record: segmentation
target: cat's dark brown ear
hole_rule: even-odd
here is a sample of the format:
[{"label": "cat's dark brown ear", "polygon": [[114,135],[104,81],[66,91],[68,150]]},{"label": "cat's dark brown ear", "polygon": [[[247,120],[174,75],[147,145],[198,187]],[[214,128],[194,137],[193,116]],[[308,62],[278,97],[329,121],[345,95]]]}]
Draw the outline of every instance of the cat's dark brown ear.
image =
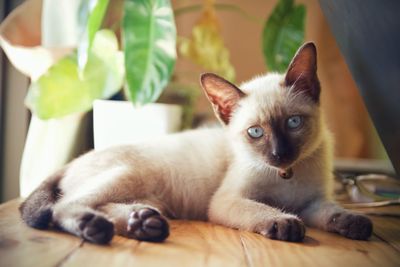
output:
[{"label": "cat's dark brown ear", "polygon": [[219,119],[224,123],[227,124],[229,123],[232,111],[236,108],[238,100],[245,95],[242,91],[233,84],[221,77],[215,74],[211,73],[202,74],[200,79],[201,85],[213,107],[214,111]]},{"label": "cat's dark brown ear", "polygon": [[288,68],[285,78],[285,84],[288,88],[293,86],[295,91],[300,91],[304,92],[310,96],[315,102],[319,102],[320,90],[320,84],[317,75],[317,54],[315,44],[309,41],[299,48],[291,62]]}]

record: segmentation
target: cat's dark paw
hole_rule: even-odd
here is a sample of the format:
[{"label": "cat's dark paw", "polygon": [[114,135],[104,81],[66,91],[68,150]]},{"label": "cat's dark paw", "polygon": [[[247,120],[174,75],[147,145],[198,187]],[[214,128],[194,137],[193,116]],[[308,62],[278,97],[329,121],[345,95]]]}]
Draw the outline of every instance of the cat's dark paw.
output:
[{"label": "cat's dark paw", "polygon": [[269,238],[279,240],[286,241],[299,242],[303,240],[305,235],[305,228],[304,224],[301,220],[296,217],[291,217],[284,216],[268,221],[265,223],[259,233]]},{"label": "cat's dark paw", "polygon": [[128,222],[127,228],[129,236],[135,239],[143,241],[147,241],[160,242],[166,239],[169,235],[169,226],[167,220],[157,211],[153,209],[148,208],[144,208],[137,211],[132,212],[129,217]]},{"label": "cat's dark paw", "polygon": [[362,215],[349,213],[350,212],[343,212],[341,213],[337,213],[332,216],[329,221],[328,226],[328,230],[334,232],[338,233],[341,235],[351,239],[362,240],[366,240],[372,235],[373,225],[371,221],[368,217]]},{"label": "cat's dark paw", "polygon": [[110,242],[113,237],[114,233],[114,224],[103,217],[92,213],[84,213],[80,219],[79,226],[81,233],[82,238],[90,242],[98,244],[106,244]]}]

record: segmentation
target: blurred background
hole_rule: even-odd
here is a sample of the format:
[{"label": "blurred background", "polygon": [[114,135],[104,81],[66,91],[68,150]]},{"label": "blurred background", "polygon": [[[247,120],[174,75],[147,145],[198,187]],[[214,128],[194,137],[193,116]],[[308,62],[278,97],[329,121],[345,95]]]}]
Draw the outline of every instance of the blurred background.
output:
[{"label": "blurred background", "polygon": [[[209,104],[198,85],[199,74],[206,71],[218,71],[237,84],[269,71],[263,52],[263,33],[266,23],[277,4],[277,0],[264,0],[196,1],[174,0],[170,2],[174,11],[177,33],[177,59],[170,83],[157,102],[185,104],[187,113],[184,122],[185,128],[192,128],[215,120]],[[328,124],[335,137],[335,154],[336,158],[365,159],[387,159],[383,148],[369,117],[361,97],[320,8],[318,0],[296,0],[295,5],[305,5],[304,41],[314,41],[318,51],[318,73],[322,88],[322,106],[326,114]],[[30,111],[25,107],[24,102],[30,82],[28,77],[17,71],[2,51],[0,69],[0,126],[0,172],[1,200],[3,201],[17,197],[19,193],[20,164],[30,120]],[[196,39],[194,33],[199,26],[208,24],[217,29],[217,40],[209,41],[218,48],[210,52],[209,61],[213,60],[214,53],[223,53],[216,63],[216,70],[210,69],[204,61],[208,56],[201,58],[192,51]],[[25,1],[19,0],[8,0],[0,2],[0,17],[2,21],[16,7]],[[207,10],[207,3],[212,6],[212,11]],[[24,44],[29,45],[29,37]],[[29,36],[33,39],[41,37]],[[114,4],[119,1],[110,1]]]}]

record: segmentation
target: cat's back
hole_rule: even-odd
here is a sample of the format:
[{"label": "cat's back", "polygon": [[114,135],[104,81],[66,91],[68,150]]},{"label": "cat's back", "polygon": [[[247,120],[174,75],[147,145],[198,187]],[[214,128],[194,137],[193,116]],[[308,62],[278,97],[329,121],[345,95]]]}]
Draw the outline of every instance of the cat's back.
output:
[{"label": "cat's back", "polygon": [[67,177],[63,180],[64,185],[68,180],[77,180],[73,177],[81,176],[90,177],[95,176],[100,173],[114,169],[123,172],[131,172],[138,169],[142,170],[142,172],[175,173],[179,172],[180,176],[184,175],[195,174],[202,177],[212,175],[212,173],[219,172],[225,168],[229,160],[230,150],[223,128],[213,128],[209,129],[202,129],[192,130],[174,134],[166,135],[158,138],[130,144],[116,146],[96,151],[92,151],[73,161],[70,165],[67,171]]},{"label": "cat's back", "polygon": [[192,154],[195,152],[207,153],[214,150],[224,150],[228,149],[225,134],[222,128],[203,128],[165,135],[155,138],[147,139],[142,141],[118,145],[99,150],[94,150],[73,161],[72,164],[86,164],[86,161],[90,161],[94,160],[98,163],[102,163],[103,159],[109,163],[113,159],[116,161],[124,161],[124,159],[128,159],[132,156],[164,156],[186,156],[186,154]]},{"label": "cat's back", "polygon": [[161,137],[127,145],[118,146],[102,152],[102,154],[107,153],[122,153],[126,156],[132,155],[133,156],[139,156],[147,158],[159,158],[171,159],[186,158],[193,156],[198,158],[207,157],[214,157],[213,154],[227,153],[229,148],[226,140],[225,133],[222,128],[205,128],[203,129],[190,130],[184,132],[166,135]]}]

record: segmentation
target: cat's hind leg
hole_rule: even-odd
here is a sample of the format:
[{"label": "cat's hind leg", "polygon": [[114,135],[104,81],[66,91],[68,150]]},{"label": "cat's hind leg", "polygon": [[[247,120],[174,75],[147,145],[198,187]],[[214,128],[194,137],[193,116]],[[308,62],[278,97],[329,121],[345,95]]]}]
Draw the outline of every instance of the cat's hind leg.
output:
[{"label": "cat's hind leg", "polygon": [[108,219],[106,215],[89,207],[81,203],[58,203],[54,206],[53,213],[53,223],[58,227],[65,231],[80,237],[90,242],[100,244],[106,244],[110,242],[114,234],[114,224]]},{"label": "cat's hind leg", "polygon": [[134,203],[130,204],[118,203],[108,203],[97,208],[106,215],[114,222],[117,234],[127,237],[143,241],[147,241],[160,242],[165,240],[169,235],[169,225],[167,220],[162,214],[162,210],[154,204],[145,204],[143,203]]}]

